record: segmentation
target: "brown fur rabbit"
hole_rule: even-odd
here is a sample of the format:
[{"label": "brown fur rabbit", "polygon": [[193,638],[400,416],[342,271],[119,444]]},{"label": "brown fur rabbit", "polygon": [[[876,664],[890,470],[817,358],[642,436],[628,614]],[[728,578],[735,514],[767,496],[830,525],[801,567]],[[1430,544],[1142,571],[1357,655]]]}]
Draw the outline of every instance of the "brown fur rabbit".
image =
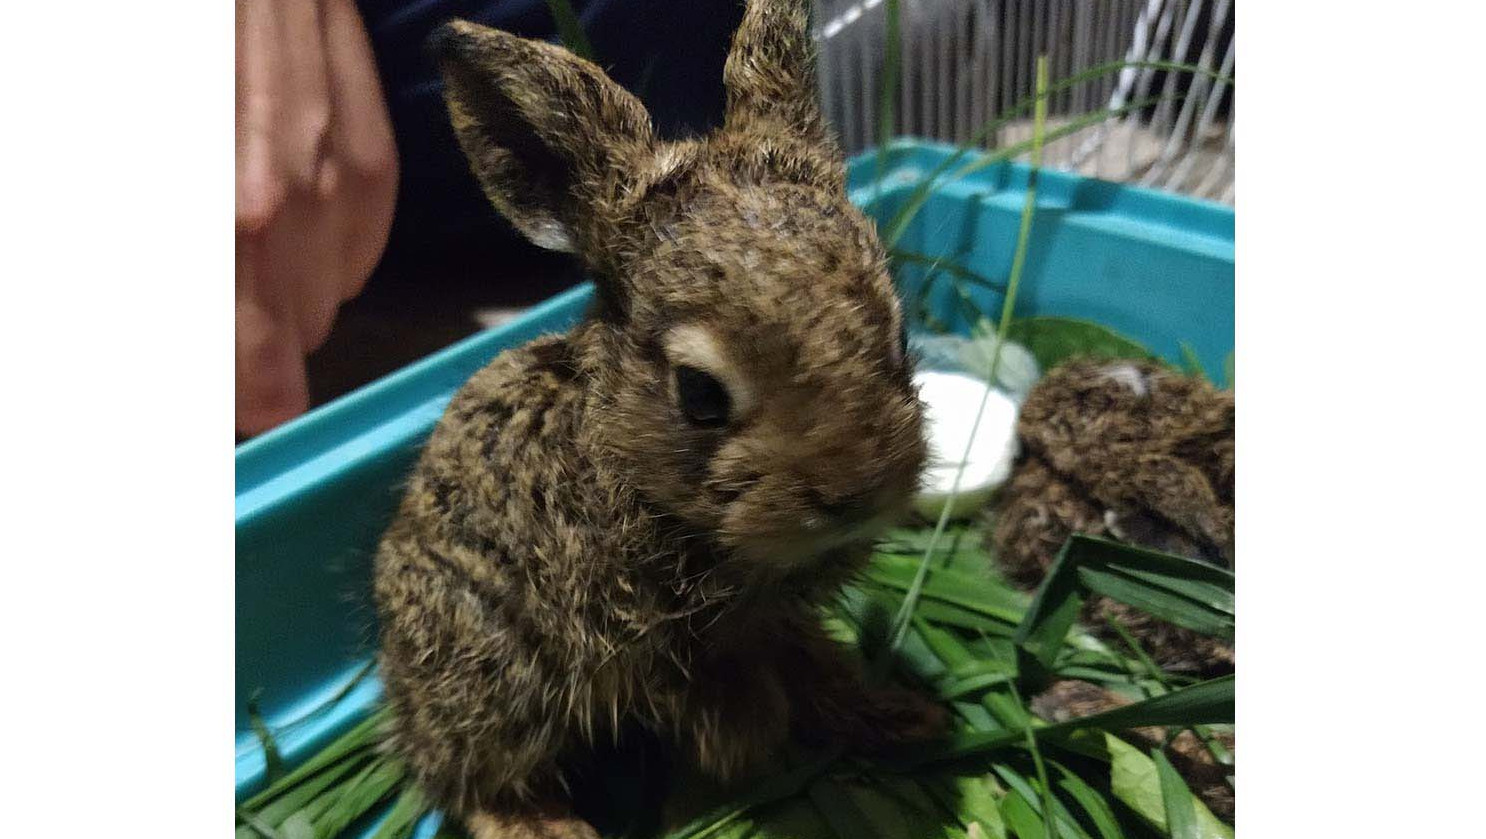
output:
[{"label": "brown fur rabbit", "polygon": [[[1116,539],[1232,568],[1234,548],[1234,399],[1232,391],[1220,391],[1203,381],[1150,362],[1080,358],[1056,367],[1031,391],[1020,412],[1017,431],[1025,452],[998,500],[994,533],[998,562],[1013,580],[1032,588],[1040,582],[1065,541],[1074,532]],[[1233,670],[1233,649],[1225,643],[1151,619],[1144,613],[1103,598],[1093,598],[1083,616],[1093,630],[1102,631],[1106,615],[1118,619],[1148,646],[1162,667],[1214,675]]]},{"label": "brown fur rabbit", "polygon": [[752,0],[726,63],[726,126],[706,139],[658,142],[642,105],[592,65],[559,48],[462,22],[447,25],[438,43],[455,130],[490,201],[536,244],[578,254],[597,285],[596,305],[581,326],[504,353],[462,387],[429,441],[375,562],[383,673],[395,721],[392,742],[429,796],[481,836],[594,836],[572,811],[560,774],[564,757],[636,723],[668,737],[711,775],[732,777],[772,754],[790,732],[871,750],[931,735],[945,723],[941,708],[906,690],[866,686],[851,653],[823,635],[815,610],[866,562],[873,533],[910,500],[926,455],[899,307],[873,227],[846,199],[842,161],[817,112],[803,1]]},{"label": "brown fur rabbit", "polygon": [[[1017,420],[1023,455],[997,501],[994,531],[998,563],[1013,580],[1031,589],[1040,583],[1068,537],[1075,532],[1111,538],[1232,567],[1234,550],[1234,395],[1151,362],[1088,358],[1069,361],[1053,370],[1030,392]],[[1106,620],[1118,620],[1164,668],[1212,676],[1234,671],[1234,649],[1229,643],[1159,621],[1143,612],[1107,598],[1094,597],[1081,615],[1092,631],[1112,637]],[[1170,758],[1217,817],[1233,820],[1233,790],[1223,779],[1233,768],[1216,764],[1205,746],[1190,733],[1179,733],[1166,749]],[[1060,681],[1032,700],[1037,715],[1054,722],[1108,710],[1130,701],[1090,682]],[[1144,728],[1132,733],[1148,747],[1163,744],[1167,731]],[[1217,736],[1230,752],[1235,748],[1232,736]]]}]

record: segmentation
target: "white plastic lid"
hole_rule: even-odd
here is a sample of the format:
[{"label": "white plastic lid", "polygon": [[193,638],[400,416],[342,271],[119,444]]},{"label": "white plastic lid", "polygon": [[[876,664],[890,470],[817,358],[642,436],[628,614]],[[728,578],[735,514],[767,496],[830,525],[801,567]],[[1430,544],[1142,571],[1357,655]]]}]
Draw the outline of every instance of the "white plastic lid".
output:
[{"label": "white plastic lid", "polygon": [[[1018,403],[1000,389],[988,389],[985,380],[964,373],[923,370],[914,375],[920,397],[925,405],[925,430],[930,452],[930,460],[923,477],[922,488],[915,500],[915,507],[925,518],[936,519],[950,495],[962,460],[965,464],[951,516],[958,517],[969,515],[986,503],[994,491],[1009,478],[1019,449],[1016,431]],[[983,397],[986,403],[966,460],[965,454]]]}]

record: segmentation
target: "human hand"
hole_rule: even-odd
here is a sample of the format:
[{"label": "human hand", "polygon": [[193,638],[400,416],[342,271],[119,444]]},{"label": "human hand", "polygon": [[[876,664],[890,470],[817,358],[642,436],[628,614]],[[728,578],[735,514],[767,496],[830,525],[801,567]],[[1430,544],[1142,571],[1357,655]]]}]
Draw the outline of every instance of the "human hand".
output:
[{"label": "human hand", "polygon": [[398,178],[396,147],[369,40],[353,0],[236,0],[236,425],[239,436],[260,433],[305,411],[309,401],[304,358],[326,340],[340,305],[357,295],[380,259],[392,221]]}]

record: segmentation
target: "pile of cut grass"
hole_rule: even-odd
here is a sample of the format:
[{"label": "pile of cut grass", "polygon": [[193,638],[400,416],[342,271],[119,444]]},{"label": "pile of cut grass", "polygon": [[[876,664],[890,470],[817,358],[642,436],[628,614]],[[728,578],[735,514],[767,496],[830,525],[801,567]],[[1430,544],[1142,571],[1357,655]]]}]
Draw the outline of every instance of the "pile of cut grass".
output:
[{"label": "pile of cut grass", "polygon": [[[823,617],[834,635],[945,702],[954,712],[949,739],[876,761],[838,754],[794,755],[759,787],[729,791],[719,804],[674,795],[669,810],[696,814],[684,826],[664,834],[667,839],[884,836],[1005,837],[1221,837],[1233,835],[1187,786],[1160,748],[1141,748],[1125,732],[1148,726],[1164,726],[1172,734],[1189,728],[1210,744],[1213,731],[1233,731],[1234,677],[1198,682],[1160,672],[1138,646],[1116,649],[1073,623],[1085,597],[1098,594],[1131,603],[1178,625],[1229,640],[1233,638],[1233,575],[1200,563],[1085,536],[1072,537],[1042,587],[1033,596],[1019,591],[993,572],[984,525],[946,526],[931,553],[932,528],[904,528],[889,533],[863,577]],[[329,837],[393,804],[369,835],[382,839],[410,836],[426,807],[398,761],[376,749],[386,710],[378,712],[240,807],[238,837]],[[1050,680],[1085,680],[1130,697],[1132,705],[1053,725],[1033,717],[1027,702]],[[917,603],[894,651],[892,619],[908,593],[917,591]],[[1233,758],[1214,743],[1214,761],[1231,766]]]}]

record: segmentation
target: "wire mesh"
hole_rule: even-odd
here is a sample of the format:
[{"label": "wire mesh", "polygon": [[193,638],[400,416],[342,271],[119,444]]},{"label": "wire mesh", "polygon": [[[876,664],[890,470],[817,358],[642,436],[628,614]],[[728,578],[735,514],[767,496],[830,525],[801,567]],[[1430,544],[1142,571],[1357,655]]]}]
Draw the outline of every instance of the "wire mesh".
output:
[{"label": "wire mesh", "polygon": [[[1179,62],[1232,78],[1235,69],[1233,0],[900,0],[901,62],[891,127],[894,133],[963,144],[971,140],[982,126],[1034,92],[1033,70],[1038,54],[1047,54],[1053,82],[1109,62]],[[1049,132],[1101,109],[1119,113],[1046,145],[1043,164],[1109,180],[1137,183],[1231,204],[1234,199],[1233,86],[1210,76],[1148,67],[1129,67],[1084,81],[1049,99]],[[879,91],[884,71],[887,3],[882,0],[814,0],[822,102],[848,154],[873,146],[878,132]],[[1032,136],[1030,114],[985,137],[983,145],[990,150],[1023,141]]]}]

